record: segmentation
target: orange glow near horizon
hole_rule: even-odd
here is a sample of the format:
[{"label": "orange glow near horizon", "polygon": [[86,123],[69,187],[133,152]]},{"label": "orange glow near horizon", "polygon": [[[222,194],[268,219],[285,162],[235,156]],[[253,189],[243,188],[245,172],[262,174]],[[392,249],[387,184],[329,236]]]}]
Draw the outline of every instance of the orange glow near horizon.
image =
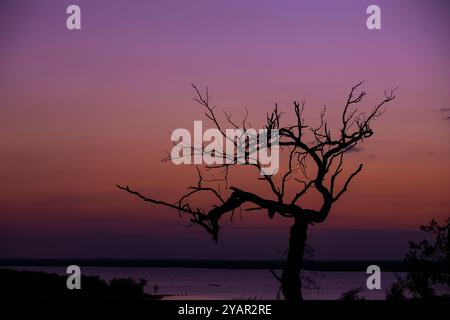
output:
[{"label": "orange glow near horizon", "polygon": [[[363,89],[368,93],[360,108],[368,110],[383,97],[383,91],[398,86],[397,98],[388,105],[386,113],[373,124],[375,135],[361,145],[362,150],[349,155],[346,169],[350,170],[361,162],[365,167],[330,214],[322,229],[414,229],[434,218],[443,220],[450,214],[449,90],[450,52],[447,30],[442,30],[449,13],[430,9],[411,2],[384,3],[384,29],[377,33],[368,32],[360,17],[364,5],[356,2],[342,4],[348,13],[343,18],[333,8],[325,11],[317,4],[255,4],[230,3],[222,13],[209,6],[177,4],[185,9],[185,14],[170,11],[170,5],[158,3],[147,10],[135,8],[124,9],[125,3],[115,3],[106,14],[100,5],[85,1],[78,1],[89,15],[85,29],[75,35],[60,27],[59,9],[44,2],[35,14],[25,9],[27,22],[21,25],[10,17],[18,17],[19,9],[12,6],[0,11],[11,18],[0,19],[0,68],[0,125],[1,189],[0,196],[2,229],[12,234],[60,235],[66,233],[103,232],[177,235],[172,226],[187,224],[173,211],[139,202],[114,188],[116,184],[129,185],[156,198],[174,201],[192,184],[196,174],[193,166],[177,166],[161,160],[171,148],[170,132],[177,128],[192,128],[194,119],[207,121],[201,109],[192,99],[194,95],[190,82],[209,89],[218,111],[227,110],[238,120],[248,107],[250,122],[257,128],[275,102],[279,103],[286,120],[292,119],[292,100],[306,99],[305,121],[316,124],[320,110],[326,104],[328,123],[337,124],[350,87],[360,80],[366,80]],[[243,221],[235,219],[235,225],[284,227],[287,223],[279,219],[272,222],[251,212]],[[244,175],[231,176],[231,185],[246,186],[251,190],[265,190],[261,183],[246,179]],[[110,17],[125,14],[120,22]],[[416,18],[412,24],[408,13],[413,12]],[[198,19],[197,9],[207,20]],[[314,198],[307,200],[314,206]]]}]

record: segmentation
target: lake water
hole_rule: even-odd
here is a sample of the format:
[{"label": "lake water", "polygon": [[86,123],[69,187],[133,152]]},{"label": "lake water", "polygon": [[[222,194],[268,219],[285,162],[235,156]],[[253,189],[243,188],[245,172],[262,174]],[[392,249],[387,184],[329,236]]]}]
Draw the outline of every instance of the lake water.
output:
[{"label": "lake water", "polygon": [[[145,291],[152,294],[154,285],[159,285],[158,294],[167,294],[176,295],[167,299],[276,299],[279,284],[268,270],[254,269],[215,269],[193,268],[127,268],[105,267],[81,267],[82,275],[96,275],[106,280],[114,278],[131,278],[148,280]],[[385,299],[385,291],[396,280],[394,272],[382,272],[381,279],[382,290],[367,290],[366,283],[368,275],[364,272],[314,272],[308,273],[308,277],[314,279],[317,288],[303,288],[304,299],[338,299],[342,293],[350,289],[358,287],[362,288],[361,295],[368,299]],[[8,267],[17,270],[40,271],[65,275],[65,267]],[[400,277],[405,275],[399,272]]]}]

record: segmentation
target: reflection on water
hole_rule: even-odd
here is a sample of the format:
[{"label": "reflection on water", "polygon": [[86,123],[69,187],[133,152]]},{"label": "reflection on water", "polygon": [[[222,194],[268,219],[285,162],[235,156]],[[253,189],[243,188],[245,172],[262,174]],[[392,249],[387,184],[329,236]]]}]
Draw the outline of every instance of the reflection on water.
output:
[{"label": "reflection on water", "polygon": [[[105,267],[81,267],[83,275],[96,275],[106,280],[114,278],[124,278],[147,279],[146,289],[147,293],[154,293],[154,286],[158,285],[158,294],[169,294],[174,295],[169,299],[276,299],[279,284],[268,270],[236,269],[174,268],[127,268]],[[338,299],[344,291],[358,287],[363,289],[361,293],[366,299],[384,299],[386,290],[396,280],[393,272],[382,272],[381,279],[382,290],[367,290],[366,285],[366,280],[368,276],[365,272],[315,272],[309,275],[315,280],[318,289],[311,289],[305,288],[303,291],[305,299]],[[65,267],[10,267],[19,270],[40,271],[65,275]]]}]

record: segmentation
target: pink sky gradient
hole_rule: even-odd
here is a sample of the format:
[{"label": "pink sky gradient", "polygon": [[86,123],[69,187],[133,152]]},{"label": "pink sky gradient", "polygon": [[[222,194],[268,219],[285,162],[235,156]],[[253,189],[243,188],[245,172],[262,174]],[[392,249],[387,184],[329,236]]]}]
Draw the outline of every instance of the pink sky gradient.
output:
[{"label": "pink sky gradient", "polygon": [[[349,191],[336,206],[325,224],[314,227],[312,238],[323,258],[372,257],[363,250],[369,248],[375,257],[400,257],[407,240],[404,234],[433,218],[444,219],[450,212],[450,157],[449,132],[450,100],[449,4],[443,1],[375,1],[382,9],[382,31],[368,31],[365,10],[371,1],[81,1],[75,1],[82,9],[82,31],[68,31],[65,27],[65,9],[72,1],[13,1],[0,3],[0,150],[2,183],[0,187],[0,257],[178,257],[184,254],[193,257],[247,257],[258,239],[269,233],[274,234],[274,242],[267,245],[267,250],[258,249],[254,257],[273,257],[284,245],[287,223],[279,219],[270,223],[265,214],[251,213],[227,226],[222,242],[216,247],[199,228],[184,229],[187,220],[180,220],[175,212],[140,202],[114,189],[117,183],[131,185],[145,193],[167,200],[176,200],[192,182],[194,167],[180,167],[160,161],[171,147],[170,132],[177,128],[192,128],[194,120],[206,120],[193,100],[194,93],[189,83],[209,87],[214,103],[240,117],[247,106],[253,123],[260,123],[276,101],[289,116],[293,100],[306,99],[306,118],[316,123],[321,106],[327,105],[329,122],[336,123],[351,85],[366,79],[364,89],[368,94],[362,107],[368,109],[383,96],[383,91],[399,86],[396,100],[389,104],[386,114],[374,124],[375,135],[363,145],[361,151],[351,155],[351,164],[365,163],[364,170],[354,181]],[[345,240],[346,246],[337,253],[330,252],[329,239],[348,237],[355,232],[354,242]],[[387,239],[395,249],[386,253],[376,245]],[[253,181],[236,178],[233,183],[259,188]],[[167,250],[153,246],[155,239],[167,239]],[[174,249],[179,242],[190,243],[185,250]],[[369,238],[362,236],[360,230],[368,230]],[[240,250],[235,250],[238,239]]]}]

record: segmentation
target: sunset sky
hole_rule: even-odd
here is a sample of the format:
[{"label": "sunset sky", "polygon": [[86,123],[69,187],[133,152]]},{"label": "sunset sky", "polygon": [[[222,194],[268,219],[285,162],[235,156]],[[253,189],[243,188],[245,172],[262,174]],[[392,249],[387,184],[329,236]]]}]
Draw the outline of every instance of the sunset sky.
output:
[{"label": "sunset sky", "polygon": [[[131,185],[145,194],[169,201],[176,201],[194,181],[196,173],[193,166],[178,166],[161,160],[171,148],[170,132],[178,127],[192,130],[194,120],[206,120],[200,107],[193,101],[194,93],[190,85],[207,86],[218,111],[229,110],[239,119],[247,106],[252,123],[259,124],[277,101],[288,121],[294,100],[306,99],[305,119],[315,125],[322,105],[327,105],[329,123],[337,124],[350,87],[363,79],[367,95],[360,108],[370,110],[383,96],[384,91],[398,86],[397,98],[388,105],[386,112],[374,125],[375,135],[350,156],[350,164],[365,163],[364,169],[336,205],[325,223],[311,227],[310,240],[319,259],[401,259],[407,247],[407,241],[417,238],[417,228],[435,218],[441,221],[450,215],[450,81],[450,3],[446,1],[255,1],[231,0],[209,1],[78,1],[1,1],[0,9],[0,258],[60,258],[64,257],[250,259],[280,258],[279,252],[286,247],[289,223],[280,218],[270,221],[265,213],[251,212],[226,224],[218,245],[199,227],[186,228],[189,218],[180,219],[175,211],[142,202],[116,189],[115,184]],[[69,31],[66,27],[66,7],[74,2],[81,7],[82,30]],[[370,3],[381,7],[382,30],[367,30],[366,9]],[[233,185],[259,190],[256,182],[238,176],[233,178]]]}]

